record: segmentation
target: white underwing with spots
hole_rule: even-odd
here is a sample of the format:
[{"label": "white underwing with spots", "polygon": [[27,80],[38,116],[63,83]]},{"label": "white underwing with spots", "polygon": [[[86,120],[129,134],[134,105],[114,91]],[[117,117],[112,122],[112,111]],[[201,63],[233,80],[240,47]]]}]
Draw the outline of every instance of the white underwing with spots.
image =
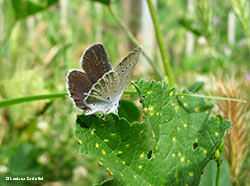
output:
[{"label": "white underwing with spots", "polygon": [[87,115],[99,113],[107,114],[110,113],[117,113],[120,99],[127,85],[131,78],[138,60],[141,53],[142,47],[135,48],[112,70],[111,64],[109,58],[105,49],[101,43],[97,43],[92,45],[85,50],[81,58],[80,63],[84,71],[73,69],[68,72],[66,83],[68,95],[73,101],[77,108],[83,110],[84,114]]}]

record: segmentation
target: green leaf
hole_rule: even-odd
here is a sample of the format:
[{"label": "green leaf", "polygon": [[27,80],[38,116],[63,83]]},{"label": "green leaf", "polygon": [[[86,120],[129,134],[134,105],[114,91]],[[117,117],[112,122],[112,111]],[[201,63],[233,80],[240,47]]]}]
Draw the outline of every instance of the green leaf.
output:
[{"label": "green leaf", "polygon": [[139,120],[141,116],[141,112],[140,111],[133,102],[125,100],[121,100],[120,103],[118,111],[119,116],[122,117],[126,118],[129,122],[139,121],[137,120]]},{"label": "green leaf", "polygon": [[111,2],[111,0],[91,0],[89,1],[97,2],[107,5],[109,5]]},{"label": "green leaf", "polygon": [[189,87],[189,91],[195,93],[196,93],[202,89],[204,85],[204,82],[200,81],[198,81],[194,83]]},{"label": "green leaf", "polygon": [[58,2],[58,0],[45,0],[41,1],[29,0],[11,0],[15,15],[16,19],[22,19],[34,14],[48,8],[49,6],[53,5],[53,4]]},{"label": "green leaf", "polygon": [[112,114],[107,115],[102,119],[95,116],[96,115],[86,116],[82,115],[77,117],[75,134],[80,145],[80,152],[84,155],[89,155],[98,158],[99,165],[103,165],[109,173],[117,181],[116,185],[131,185],[135,186],[140,185],[169,185],[176,186],[188,184],[194,186],[199,184],[201,172],[212,156],[231,127],[231,122],[227,120],[223,120],[221,116],[215,117],[211,116],[212,104],[206,104],[202,98],[198,98],[185,96],[176,96],[175,89],[170,89],[168,84],[153,81],[149,82],[143,80],[134,84],[141,96],[143,108],[145,116],[145,120],[140,123],[136,122],[132,124],[116,115]]}]

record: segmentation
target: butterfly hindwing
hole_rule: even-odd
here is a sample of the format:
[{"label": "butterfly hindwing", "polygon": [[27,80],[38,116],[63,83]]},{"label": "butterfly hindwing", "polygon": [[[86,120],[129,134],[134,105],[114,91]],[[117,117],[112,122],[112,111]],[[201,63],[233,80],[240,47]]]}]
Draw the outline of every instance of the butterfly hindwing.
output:
[{"label": "butterfly hindwing", "polygon": [[95,113],[100,113],[102,112],[106,114],[110,112],[116,112],[119,102],[119,88],[120,90],[119,84],[119,80],[117,75],[114,71],[110,71],[106,73],[105,73],[102,78],[99,79],[93,86],[85,99],[86,104],[90,107],[90,112],[86,112],[87,115]]},{"label": "butterfly hindwing", "polygon": [[83,100],[84,100],[87,94],[93,85],[92,81],[90,80],[85,72],[78,70],[72,69],[74,70],[69,71],[68,75],[67,76],[67,84],[68,94],[73,100],[73,101],[78,108],[84,110],[88,109],[88,107]]},{"label": "butterfly hindwing", "polygon": [[126,57],[115,67],[114,71],[117,73],[119,81],[119,92],[120,98],[125,90],[128,83],[131,79],[133,73],[135,69],[135,67],[138,61],[139,57],[141,53],[141,47],[137,47],[139,48],[136,48],[129,53],[127,57]]},{"label": "butterfly hindwing", "polygon": [[102,44],[100,43],[96,43],[98,44],[95,44],[86,49],[81,58],[81,65],[83,69],[86,73],[91,81],[94,83],[96,83],[104,74],[105,73],[111,70],[112,70],[111,64],[107,53]]}]

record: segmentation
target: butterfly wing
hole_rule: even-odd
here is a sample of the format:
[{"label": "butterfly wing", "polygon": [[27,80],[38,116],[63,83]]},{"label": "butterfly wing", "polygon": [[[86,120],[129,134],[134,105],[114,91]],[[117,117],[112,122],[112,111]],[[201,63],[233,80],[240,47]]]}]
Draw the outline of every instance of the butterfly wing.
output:
[{"label": "butterfly wing", "polygon": [[111,70],[112,70],[111,64],[107,53],[102,44],[100,43],[98,43],[91,46],[85,50],[81,57],[81,65],[83,69],[86,73],[91,81],[94,83],[98,81],[104,74],[105,73]]},{"label": "butterfly wing", "polygon": [[84,113],[88,115],[96,113],[104,113],[106,114],[112,112],[117,112],[117,110],[119,103],[119,80],[117,75],[114,71],[110,71],[106,73],[105,73],[102,78],[99,79],[93,86],[90,90],[86,98],[85,99],[86,104],[90,107],[90,111]]},{"label": "butterfly wing", "polygon": [[67,76],[67,82],[66,84],[68,92],[69,97],[73,99],[73,101],[78,108],[84,110],[85,110],[89,109],[87,105],[85,104],[84,100],[87,94],[91,88],[93,84],[91,80],[90,80],[85,72],[78,70],[72,69],[74,70],[70,70]]},{"label": "butterfly wing", "polygon": [[141,53],[142,47],[137,47],[139,48],[136,48],[129,53],[127,57],[126,57],[116,66],[114,70],[118,76],[120,90],[119,88],[119,97],[121,97],[124,91],[125,90],[127,85],[130,80],[135,69],[135,67],[138,61],[139,57]]},{"label": "butterfly wing", "polygon": [[112,71],[111,64],[108,57],[107,53],[102,44],[95,44],[86,49],[81,58],[81,66],[85,72],[77,70],[72,70],[68,73],[67,80],[68,92],[69,96],[73,99],[77,107],[83,110],[86,115],[97,113],[104,113],[117,112],[117,110],[121,96],[131,78],[141,52],[141,46],[135,49],[125,58],[117,65],[114,71]]}]

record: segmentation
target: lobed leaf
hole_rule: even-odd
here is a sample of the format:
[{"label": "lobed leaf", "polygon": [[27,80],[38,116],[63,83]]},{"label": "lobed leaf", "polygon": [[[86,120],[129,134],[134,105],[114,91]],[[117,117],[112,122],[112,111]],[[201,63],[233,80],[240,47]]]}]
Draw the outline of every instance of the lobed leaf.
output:
[{"label": "lobed leaf", "polygon": [[81,148],[80,149],[81,154],[86,155],[90,155],[98,158],[98,164],[105,166],[110,175],[113,175],[114,180],[106,182],[102,185],[128,185],[139,186],[150,185],[154,186],[169,185],[198,185],[200,180],[201,171],[211,158],[231,126],[231,122],[223,119],[220,115],[215,117],[211,116],[212,104],[208,104],[201,98],[197,98],[186,96],[176,96],[174,87],[171,90],[168,84],[153,81],[149,82],[143,80],[134,84],[141,97],[145,119],[140,123],[136,122],[130,123],[125,119],[113,114],[106,115],[103,119],[95,116],[86,116],[82,115],[77,117],[76,126],[76,135]]}]

